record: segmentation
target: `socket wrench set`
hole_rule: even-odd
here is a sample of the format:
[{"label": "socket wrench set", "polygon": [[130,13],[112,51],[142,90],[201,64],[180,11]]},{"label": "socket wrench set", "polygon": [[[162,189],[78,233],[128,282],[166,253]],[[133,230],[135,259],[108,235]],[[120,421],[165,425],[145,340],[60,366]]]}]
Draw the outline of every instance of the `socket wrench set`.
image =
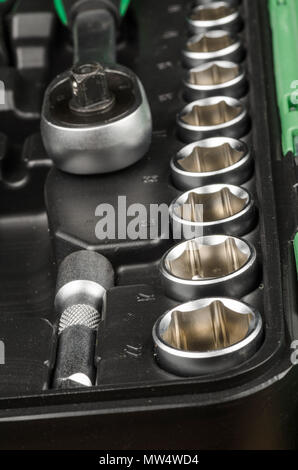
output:
[{"label": "socket wrench set", "polygon": [[297,276],[293,242],[298,224],[296,155],[283,155],[275,82],[268,0],[174,0],[83,0],[9,0],[1,4],[0,80],[4,85],[0,114],[1,165],[0,258],[0,425],[2,448],[163,449],[263,449],[298,448],[298,375],[295,365],[295,341],[298,337]]}]

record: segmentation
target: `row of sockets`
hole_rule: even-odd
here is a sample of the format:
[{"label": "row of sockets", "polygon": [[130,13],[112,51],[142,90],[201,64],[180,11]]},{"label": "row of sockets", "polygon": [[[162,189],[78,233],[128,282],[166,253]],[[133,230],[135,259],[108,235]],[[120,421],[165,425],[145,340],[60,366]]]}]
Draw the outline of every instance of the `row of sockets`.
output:
[{"label": "row of sockets", "polygon": [[[179,301],[192,301],[181,305],[163,315],[155,324],[153,331],[157,359],[161,367],[175,374],[187,376],[222,372],[242,363],[256,353],[263,339],[263,321],[259,312],[239,299],[253,291],[258,285],[260,274],[255,247],[239,236],[249,233],[257,224],[257,213],[251,194],[239,185],[248,181],[253,174],[253,162],[247,144],[239,140],[250,132],[250,119],[243,98],[248,90],[248,83],[241,62],[245,55],[245,49],[238,33],[244,25],[237,0],[215,2],[201,1],[190,10],[187,19],[189,31],[194,35],[189,38],[183,51],[183,61],[187,69],[183,83],[185,100],[192,101],[177,116],[178,135],[182,141],[189,143],[171,160],[171,171],[174,184],[179,190],[188,190],[173,202],[170,212],[173,225],[179,225],[185,238],[192,238],[175,246],[162,258],[160,271],[166,295]],[[189,237],[189,229],[203,230],[204,235],[196,238]]]}]

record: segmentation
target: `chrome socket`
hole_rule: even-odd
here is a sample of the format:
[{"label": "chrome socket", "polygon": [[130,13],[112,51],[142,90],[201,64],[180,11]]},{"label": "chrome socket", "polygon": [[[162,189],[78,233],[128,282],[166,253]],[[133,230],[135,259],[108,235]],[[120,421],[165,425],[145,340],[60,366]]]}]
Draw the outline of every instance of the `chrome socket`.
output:
[{"label": "chrome socket", "polygon": [[170,206],[170,213],[173,230],[177,230],[183,234],[183,238],[188,239],[203,236],[217,234],[237,235],[241,236],[250,232],[256,224],[256,211],[255,206],[250,194],[243,188],[235,186],[218,184],[193,189],[179,196]]},{"label": "chrome socket", "polygon": [[243,26],[243,22],[239,10],[226,1],[218,1],[207,4],[196,6],[192,9],[187,17],[187,21],[188,27],[191,33],[195,34],[216,29],[223,29],[232,32],[237,32],[241,30]]},{"label": "chrome socket", "polygon": [[180,301],[185,301],[216,295],[240,298],[254,290],[258,284],[259,278],[259,270],[256,251],[252,245],[243,239],[224,235],[214,235],[210,236],[200,237],[180,243],[166,253],[162,259],[160,266],[161,278],[167,296]]},{"label": "chrome socket", "polygon": [[216,137],[192,143],[181,149],[171,162],[171,173],[174,184],[178,189],[185,190],[191,189],[212,184],[226,183],[227,184],[240,185],[249,180],[253,170],[253,163],[251,155],[245,143],[234,139],[222,137]]},{"label": "chrome socket", "polygon": [[189,104],[178,114],[177,119],[178,129],[180,138],[186,142],[193,142],[205,138],[222,136],[236,138],[242,137],[248,133],[250,123],[247,110],[244,104],[234,98],[221,96],[199,99]]},{"label": "chrome socket", "polygon": [[183,82],[184,88],[184,96],[187,101],[192,101],[203,98],[213,96],[230,96],[236,98],[241,98],[248,92],[248,83],[242,66],[233,62],[223,61],[214,61],[212,62],[207,62],[187,71],[186,76]]},{"label": "chrome socket", "polygon": [[193,68],[206,62],[220,60],[232,61],[237,63],[242,61],[244,57],[244,49],[241,41],[238,36],[223,30],[213,30],[201,34],[192,36],[187,42],[182,52],[184,64],[189,68]]},{"label": "chrome socket", "polygon": [[242,302],[228,298],[212,297],[214,298],[206,298],[180,305],[164,314],[155,324],[153,328],[153,338],[158,363],[163,369],[180,376],[196,376],[209,374],[222,373],[242,364],[254,355],[260,347],[263,337],[263,322],[260,313],[250,306]]}]

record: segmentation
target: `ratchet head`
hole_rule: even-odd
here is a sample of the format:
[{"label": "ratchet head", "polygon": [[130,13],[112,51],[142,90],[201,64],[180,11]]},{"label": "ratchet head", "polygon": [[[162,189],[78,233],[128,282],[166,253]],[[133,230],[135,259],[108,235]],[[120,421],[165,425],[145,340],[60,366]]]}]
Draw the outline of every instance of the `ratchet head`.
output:
[{"label": "ratchet head", "polygon": [[71,70],[57,77],[49,86],[46,92],[44,100],[41,123],[41,130],[44,144],[48,153],[58,168],[69,173],[78,174],[94,174],[112,172],[128,167],[144,156],[148,149],[151,141],[152,127],[151,113],[144,89],[136,76],[129,70],[121,66],[113,66],[105,67],[97,63],[78,65]]}]

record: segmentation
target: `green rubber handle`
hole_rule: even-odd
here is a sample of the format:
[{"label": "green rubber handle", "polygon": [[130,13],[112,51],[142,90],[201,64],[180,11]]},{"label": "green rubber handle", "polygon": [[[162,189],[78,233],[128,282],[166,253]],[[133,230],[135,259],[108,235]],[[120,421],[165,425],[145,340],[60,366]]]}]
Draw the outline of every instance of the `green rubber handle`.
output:
[{"label": "green rubber handle", "polygon": [[[54,0],[54,5],[59,17],[63,24],[67,25],[68,22],[67,17],[66,11],[64,5],[63,0]],[[126,12],[131,1],[132,0],[121,0],[120,7],[120,11],[119,11],[121,16],[124,16]],[[7,1],[5,0],[0,0],[0,2],[3,1]]]},{"label": "green rubber handle", "polygon": [[298,63],[297,59],[298,55],[298,0],[268,0],[271,26],[276,86],[277,97],[280,115],[282,135],[282,148],[285,156],[289,151],[298,156]]}]

